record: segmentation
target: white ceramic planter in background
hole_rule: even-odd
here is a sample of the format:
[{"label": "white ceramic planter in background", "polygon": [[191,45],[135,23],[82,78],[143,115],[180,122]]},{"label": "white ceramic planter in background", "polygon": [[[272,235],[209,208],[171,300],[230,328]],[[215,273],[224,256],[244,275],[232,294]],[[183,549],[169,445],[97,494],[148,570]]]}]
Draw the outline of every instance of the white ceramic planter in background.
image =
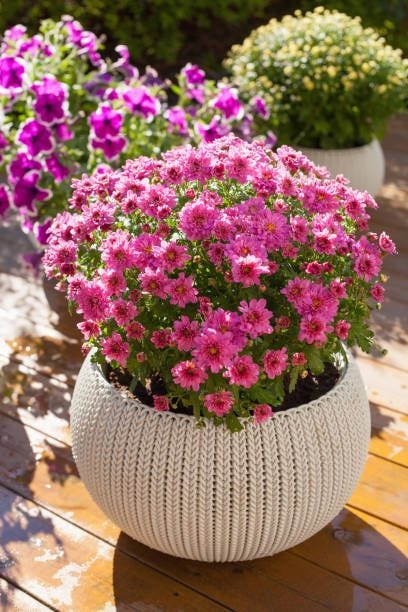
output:
[{"label": "white ceramic planter in background", "polygon": [[332,175],[342,174],[349,179],[353,188],[363,191],[367,191],[374,196],[378,194],[384,179],[385,169],[385,162],[383,152],[378,140],[374,139],[372,142],[364,146],[347,149],[338,149],[328,150],[309,148],[300,146],[294,147],[299,149],[310,159],[318,165],[326,166],[331,171]]},{"label": "white ceramic planter in background", "polygon": [[194,417],[173,412],[159,413],[112,387],[88,356],[82,367],[76,384],[71,407],[71,420],[74,457],[83,481],[98,505],[127,534],[146,545],[171,555],[203,561],[239,561],[268,556],[298,544],[318,531],[337,515],[357,484],[367,455],[370,432],[370,418],[367,398],[357,364],[352,358],[335,387],[321,398],[306,405],[278,413],[265,424],[257,426],[247,421],[243,431],[233,434],[223,426],[216,427],[209,421],[204,428],[197,428]]}]

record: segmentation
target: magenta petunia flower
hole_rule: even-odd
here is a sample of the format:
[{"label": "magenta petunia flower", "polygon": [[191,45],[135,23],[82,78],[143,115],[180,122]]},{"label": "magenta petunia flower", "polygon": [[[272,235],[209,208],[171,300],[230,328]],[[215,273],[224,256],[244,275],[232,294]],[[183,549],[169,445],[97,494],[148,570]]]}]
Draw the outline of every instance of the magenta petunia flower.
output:
[{"label": "magenta petunia flower", "polygon": [[193,360],[189,360],[178,363],[171,370],[174,382],[185,389],[191,389],[195,391],[198,391],[201,384],[207,379],[207,375],[204,369],[198,366],[198,364]]},{"label": "magenta petunia flower", "polygon": [[119,333],[113,332],[111,337],[105,338],[101,341],[101,350],[102,354],[106,357],[107,361],[115,361],[121,365],[122,367],[126,367],[126,363],[130,352],[129,344],[123,340]]},{"label": "magenta petunia flower", "polygon": [[7,56],[0,58],[0,87],[11,90],[20,88],[23,83],[23,76],[25,69],[23,62],[17,58]]},{"label": "magenta petunia flower", "polygon": [[60,183],[68,177],[70,173],[69,168],[63,165],[56,154],[52,154],[52,155],[46,158],[45,162],[48,170],[54,177],[57,183]]},{"label": "magenta petunia flower", "polygon": [[234,399],[232,393],[228,391],[222,391],[206,395],[204,399],[204,404],[208,411],[214,414],[219,417],[221,417],[229,413],[234,403]]},{"label": "magenta petunia flower", "polygon": [[13,202],[15,207],[29,212],[35,212],[34,203],[37,201],[42,201],[47,199],[51,196],[49,191],[41,188],[38,185],[40,174],[34,171],[30,171],[23,175],[15,184],[13,192]]},{"label": "magenta petunia flower", "polygon": [[195,128],[198,133],[202,137],[204,142],[208,143],[213,141],[224,136],[229,133],[229,128],[223,124],[220,117],[214,116],[208,124],[202,122],[198,122],[195,124]]},{"label": "magenta petunia flower", "polygon": [[10,195],[8,190],[6,186],[2,184],[0,184],[0,217],[3,216],[10,207]]},{"label": "magenta petunia flower", "polygon": [[237,90],[226,86],[222,86],[220,93],[216,97],[213,102],[213,106],[219,110],[220,110],[226,119],[230,119],[232,118],[237,119],[243,116],[244,109],[239,99]]},{"label": "magenta petunia flower", "polygon": [[112,109],[108,104],[104,104],[91,114],[89,118],[89,123],[97,139],[103,139],[107,136],[115,137],[119,134],[122,124],[123,119],[121,113]]},{"label": "magenta petunia flower", "polygon": [[180,107],[173,107],[166,111],[165,116],[169,123],[169,127],[170,131],[174,131],[182,135],[186,135],[188,132],[188,125],[186,117],[186,112]]},{"label": "magenta petunia flower", "polygon": [[112,160],[118,157],[120,153],[124,150],[127,145],[127,139],[123,136],[113,137],[108,135],[102,139],[95,138],[91,138],[91,145],[93,148],[102,150],[107,160],[111,161]]},{"label": "magenta petunia flower", "polygon": [[270,379],[273,379],[280,375],[287,369],[288,365],[288,359],[287,348],[286,347],[276,350],[269,350],[265,352],[263,359],[263,363],[265,372]]},{"label": "magenta petunia flower", "polygon": [[[269,109],[268,109],[264,100],[261,96],[255,96],[251,101],[251,105],[253,109],[253,111],[264,119],[268,119],[270,115]],[[274,144],[270,146],[272,146],[276,143],[272,143]]]},{"label": "magenta petunia flower", "polygon": [[134,88],[129,88],[123,95],[123,99],[127,107],[132,113],[141,115],[146,119],[152,118],[158,114],[160,109],[160,103],[158,99],[151,95],[146,87],[141,86]]},{"label": "magenta petunia flower", "polygon": [[205,72],[196,65],[189,63],[180,71],[185,78],[187,83],[192,85],[196,85],[203,84],[205,79]]},{"label": "magenta petunia flower", "polygon": [[65,118],[66,113],[64,108],[65,94],[65,90],[59,82],[54,79],[44,79],[44,82],[37,86],[33,85],[33,88],[36,92],[36,100],[34,104],[34,110],[40,121],[49,125],[60,122]]},{"label": "magenta petunia flower", "polygon": [[35,157],[41,153],[50,153],[53,149],[52,135],[50,129],[46,126],[34,119],[32,120],[28,120],[22,127],[17,136],[17,141],[25,145],[29,154],[33,157]]}]

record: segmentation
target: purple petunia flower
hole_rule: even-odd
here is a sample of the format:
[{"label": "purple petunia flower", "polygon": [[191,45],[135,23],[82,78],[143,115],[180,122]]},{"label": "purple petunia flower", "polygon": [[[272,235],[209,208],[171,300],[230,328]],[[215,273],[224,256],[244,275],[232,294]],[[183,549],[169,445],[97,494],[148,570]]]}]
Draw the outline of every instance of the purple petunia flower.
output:
[{"label": "purple petunia flower", "polygon": [[12,89],[21,88],[23,81],[23,74],[25,69],[22,62],[16,58],[10,57],[4,57],[0,59],[0,86],[6,89]]},{"label": "purple petunia flower", "polygon": [[42,122],[50,125],[54,123],[59,122],[64,119],[65,113],[61,102],[55,94],[46,93],[38,96],[34,106],[34,111]]},{"label": "purple petunia flower", "polygon": [[5,40],[16,41],[23,37],[28,29],[26,27],[20,24],[18,24],[6,30],[4,34],[4,38]]},{"label": "purple petunia flower", "polygon": [[189,63],[182,69],[181,73],[185,76],[187,83],[193,85],[202,84],[205,79],[205,72],[196,65]]},{"label": "purple petunia flower", "polygon": [[160,109],[160,103],[158,99],[151,95],[146,87],[142,86],[136,88],[132,88],[123,94],[123,99],[128,109],[133,113],[142,115],[146,119],[156,116]]},{"label": "purple petunia flower", "polygon": [[10,206],[10,198],[9,193],[5,185],[1,184],[0,185],[0,216],[3,216]]},{"label": "purple petunia flower", "polygon": [[19,180],[15,186],[13,196],[13,200],[15,208],[23,209],[30,212],[34,212],[34,202],[46,200],[50,195],[50,191],[42,189],[37,185],[40,175],[38,172],[32,171],[27,173]]},{"label": "purple petunia flower", "polygon": [[52,94],[58,98],[62,102],[66,100],[68,95],[67,88],[65,84],[60,82],[52,76],[46,76],[41,79],[43,80],[33,83],[31,88],[34,93],[38,96],[46,94]]},{"label": "purple petunia flower", "polygon": [[41,170],[42,166],[40,162],[31,158],[27,154],[23,152],[19,152],[14,160],[11,161],[8,168],[9,179],[11,183],[15,183],[25,174],[30,171],[35,170]]},{"label": "purple petunia flower", "polygon": [[57,140],[63,142],[70,140],[73,138],[74,134],[65,123],[61,123],[54,126],[54,132]]},{"label": "purple petunia flower", "polygon": [[241,118],[243,111],[243,107],[238,97],[237,90],[226,86],[224,86],[218,95],[213,102],[213,106],[219,110],[220,110],[226,119],[235,118]]},{"label": "purple petunia flower", "polygon": [[187,133],[187,127],[188,127],[186,118],[186,114],[183,108],[178,107],[174,107],[167,110],[165,116],[169,123],[172,132],[175,128],[179,134],[186,135]]},{"label": "purple petunia flower", "polygon": [[7,148],[8,144],[6,139],[2,133],[0,131],[0,150],[3,149]]},{"label": "purple petunia flower", "polygon": [[267,107],[264,100],[260,96],[256,96],[251,100],[251,104],[255,113],[262,117],[264,119],[268,119],[270,115],[269,109]]},{"label": "purple petunia flower", "polygon": [[114,137],[118,135],[122,125],[122,114],[114,110],[108,105],[104,104],[89,116],[89,123],[98,139],[103,139],[107,136]]},{"label": "purple petunia flower", "polygon": [[70,173],[68,168],[62,164],[56,154],[52,154],[51,156],[46,159],[46,166],[48,170],[54,177],[57,183],[59,183],[69,176]]},{"label": "purple petunia flower", "polygon": [[53,144],[50,129],[34,119],[35,120],[28,120],[21,129],[18,135],[17,140],[26,146],[28,153],[34,157],[43,152],[51,152],[53,148]]},{"label": "purple petunia flower", "polygon": [[34,233],[36,238],[41,245],[45,245],[48,243],[49,231],[52,223],[52,219],[49,219],[43,223],[38,223],[38,222],[34,224]]},{"label": "purple petunia flower", "polygon": [[197,132],[202,136],[204,142],[211,142],[221,137],[226,135],[229,131],[228,127],[222,124],[220,117],[213,117],[209,124],[200,123],[196,123],[195,127]]},{"label": "purple petunia flower", "polygon": [[127,140],[125,137],[121,136],[114,138],[110,136],[106,136],[103,140],[97,139],[95,138],[91,140],[91,144],[93,148],[102,150],[107,160],[111,160],[117,157],[127,144]]}]

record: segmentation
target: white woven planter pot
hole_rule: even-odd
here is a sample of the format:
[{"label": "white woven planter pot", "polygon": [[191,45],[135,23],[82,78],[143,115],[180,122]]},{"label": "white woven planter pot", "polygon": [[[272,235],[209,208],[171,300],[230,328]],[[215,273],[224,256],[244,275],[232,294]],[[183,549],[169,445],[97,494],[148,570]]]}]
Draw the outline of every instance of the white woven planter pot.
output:
[{"label": "white woven planter pot", "polygon": [[327,150],[302,147],[297,147],[309,158],[318,165],[326,166],[330,170],[333,175],[342,174],[349,179],[353,188],[363,191],[365,190],[374,196],[378,193],[383,183],[385,171],[385,164],[383,152],[378,140],[374,139],[370,144],[364,146],[347,149],[339,149]]},{"label": "white woven planter pot", "polygon": [[109,384],[88,356],[83,365],[76,384],[71,409],[74,456],[82,479],[99,506],[122,530],[145,545],[176,556],[205,561],[236,561],[268,556],[298,544],[319,530],[339,512],[356,485],[366,458],[370,432],[368,401],[357,365],[352,358],[339,383],[323,397],[306,405],[276,414],[269,422],[260,426],[248,422],[242,432],[231,434],[225,427],[215,427],[210,423],[204,428],[197,428],[193,417],[172,412],[159,413],[135,400],[127,397]]}]

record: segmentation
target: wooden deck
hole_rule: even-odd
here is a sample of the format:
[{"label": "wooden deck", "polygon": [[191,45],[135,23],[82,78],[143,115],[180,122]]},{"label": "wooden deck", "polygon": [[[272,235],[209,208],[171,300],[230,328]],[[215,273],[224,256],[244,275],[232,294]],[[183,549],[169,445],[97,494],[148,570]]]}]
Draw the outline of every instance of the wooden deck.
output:
[{"label": "wooden deck", "polygon": [[328,609],[343,611],[394,611],[408,608],[408,442],[408,116],[395,119],[384,142],[387,161],[387,178],[374,219],[374,230],[386,229],[398,243],[400,257],[387,259],[389,277],[387,299],[382,310],[376,313],[375,323],[379,339],[390,352],[380,361],[366,356],[358,358],[369,391],[373,425],[370,453],[361,481],[346,507],[327,527],[305,543],[271,558],[238,564],[206,564],[175,559],[146,548],[120,532],[94,505],[79,478],[71,456],[68,412],[70,396],[81,361],[77,339],[62,336],[65,321],[53,321],[41,280],[33,280],[20,263],[19,254],[30,249],[27,239],[14,227],[0,229],[0,391],[0,505],[1,527],[0,556],[0,609],[27,611],[53,609],[79,612],[135,609],[145,612],[176,610],[308,611]]}]

